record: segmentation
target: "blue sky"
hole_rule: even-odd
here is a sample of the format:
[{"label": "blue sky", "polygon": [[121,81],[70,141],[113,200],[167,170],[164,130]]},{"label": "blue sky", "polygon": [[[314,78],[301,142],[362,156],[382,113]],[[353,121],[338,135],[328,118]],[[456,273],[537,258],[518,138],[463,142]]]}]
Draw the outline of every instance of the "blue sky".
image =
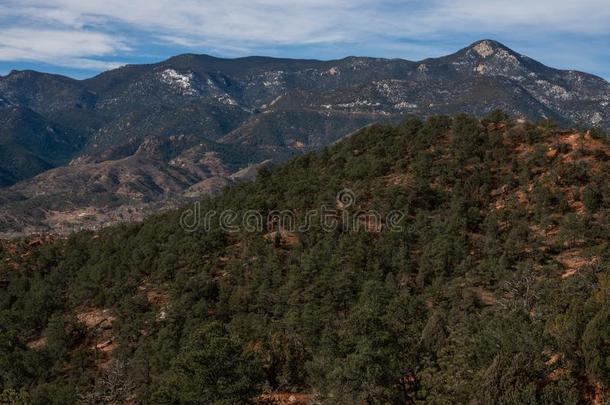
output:
[{"label": "blue sky", "polygon": [[204,53],[225,57],[256,55],[302,58],[331,59],[353,55],[398,58],[417,60],[451,53],[477,40],[487,38],[498,40],[513,49],[553,67],[582,70],[610,79],[610,1],[604,0],[425,0],[179,0],[0,0],[0,74],[4,75],[13,69],[33,69],[84,78],[123,64],[155,62],[180,53]]}]

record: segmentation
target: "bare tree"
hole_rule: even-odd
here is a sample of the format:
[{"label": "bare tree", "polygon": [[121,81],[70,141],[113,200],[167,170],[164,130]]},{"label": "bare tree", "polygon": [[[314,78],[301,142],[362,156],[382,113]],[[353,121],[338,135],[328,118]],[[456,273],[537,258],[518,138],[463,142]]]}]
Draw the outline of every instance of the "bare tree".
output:
[{"label": "bare tree", "polygon": [[81,403],[89,405],[100,404],[122,404],[128,401],[133,395],[135,389],[135,385],[127,375],[127,367],[124,361],[113,361],[105,374],[98,378],[92,391],[81,396]]}]

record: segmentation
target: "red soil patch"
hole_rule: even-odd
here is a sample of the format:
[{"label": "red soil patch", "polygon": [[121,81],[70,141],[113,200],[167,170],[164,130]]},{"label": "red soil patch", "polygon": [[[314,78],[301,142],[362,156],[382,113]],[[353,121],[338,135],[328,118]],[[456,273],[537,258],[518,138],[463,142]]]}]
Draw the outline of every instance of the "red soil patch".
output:
[{"label": "red soil patch", "polygon": [[585,257],[583,251],[576,249],[565,251],[556,256],[556,260],[563,265],[565,270],[561,277],[565,279],[574,275],[583,267],[592,264],[596,262],[597,258],[589,258]]},{"label": "red soil patch", "polygon": [[558,152],[556,148],[549,148],[549,149],[546,154],[546,157],[550,159],[552,159],[556,157]]},{"label": "red soil patch", "polygon": [[413,176],[409,174],[398,173],[394,173],[384,177],[384,181],[386,185],[395,186],[401,185],[404,186],[411,185],[413,182]]},{"label": "red soil patch", "polygon": [[595,382],[588,385],[585,391],[585,397],[588,402],[594,405],[603,405],[607,404],[608,393],[607,393],[599,382]]},{"label": "red soil patch", "polygon": [[257,401],[260,404],[289,405],[305,405],[309,404],[311,397],[310,395],[301,393],[279,392],[270,392],[272,393],[267,393],[260,396]]},{"label": "red soil patch", "polygon": [[46,346],[48,338],[43,336],[37,339],[27,342],[27,347],[30,349],[38,349],[43,347]]},{"label": "red soil patch", "polygon": [[78,320],[90,329],[98,327],[105,328],[112,328],[112,323],[115,319],[111,314],[109,310],[105,309],[90,309],[90,310],[76,314]]},{"label": "red soil patch", "polygon": [[145,284],[143,284],[138,287],[138,290],[142,291],[145,293],[148,303],[155,307],[164,308],[168,305],[169,301],[169,297],[167,293],[155,290]]},{"label": "red soil patch", "polygon": [[116,343],[114,339],[112,328],[112,324],[115,319],[111,314],[109,310],[105,309],[94,308],[77,314],[76,318],[88,328],[88,335],[85,346],[96,353],[97,366],[100,370],[108,368],[112,360],[111,354],[116,347]]},{"label": "red soil patch", "polygon": [[496,304],[496,299],[492,293],[488,291],[481,287],[471,287],[469,290],[475,294],[482,304],[489,306],[492,306]]},{"label": "red soil patch", "polygon": [[287,231],[283,229],[277,231],[273,231],[268,233],[263,236],[266,240],[270,241],[274,241],[278,240],[282,246],[294,246],[298,244],[298,238],[296,234],[292,232]]}]

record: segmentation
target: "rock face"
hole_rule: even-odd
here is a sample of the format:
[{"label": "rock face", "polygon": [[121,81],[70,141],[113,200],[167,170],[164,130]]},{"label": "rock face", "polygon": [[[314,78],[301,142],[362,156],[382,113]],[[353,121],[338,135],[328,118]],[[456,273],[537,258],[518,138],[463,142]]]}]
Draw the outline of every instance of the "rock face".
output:
[{"label": "rock face", "polygon": [[70,218],[76,225],[95,226],[122,219],[117,213],[135,211],[147,214],[215,190],[242,177],[235,173],[267,160],[278,161],[333,142],[355,130],[373,122],[395,122],[407,114],[423,116],[464,112],[482,115],[500,107],[513,116],[531,119],[552,118],[561,124],[610,127],[610,83],[586,73],[551,69],[492,40],[483,40],[446,57],[413,62],[399,59],[349,58],[333,61],[295,60],[258,57],[220,59],[205,55],[180,55],[157,64],[125,66],[82,81],[31,71],[14,71],[0,79],[0,188],[0,232],[58,229],[61,222],[49,218]]}]

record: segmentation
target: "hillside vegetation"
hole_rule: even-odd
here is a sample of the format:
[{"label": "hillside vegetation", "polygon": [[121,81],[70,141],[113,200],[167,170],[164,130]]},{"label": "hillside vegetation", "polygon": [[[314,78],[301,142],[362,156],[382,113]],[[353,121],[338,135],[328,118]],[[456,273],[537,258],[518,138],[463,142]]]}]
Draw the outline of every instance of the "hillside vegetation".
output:
[{"label": "hillside vegetation", "polygon": [[[231,404],[291,398],[303,402],[338,404],[388,404],[433,403],[512,404],[603,403],[610,387],[610,144],[596,132],[559,131],[550,123],[513,123],[498,111],[482,121],[466,115],[405,120],[400,126],[372,126],[318,153],[304,155],[279,168],[261,169],[255,183],[235,185],[219,196],[201,201],[201,211],[233,209],[238,217],[247,211],[293,210],[298,223],[305,221],[309,210],[332,205],[340,223],[345,213],[378,211],[382,218],[398,210],[404,214],[399,230],[385,226],[324,229],[317,222],[304,232],[282,228],[271,220],[258,232],[227,232],[217,223],[188,232],[181,227],[181,212],[168,213],[145,221],[49,241],[28,240],[3,244],[0,275],[0,402],[37,403],[178,403]],[[338,191],[350,189],[357,200],[351,205],[335,201]]]},{"label": "hillside vegetation", "polygon": [[205,55],[183,54],[155,64],[122,66],[82,81],[33,71],[14,71],[0,78],[0,237],[9,238],[36,233],[69,233],[76,230],[95,229],[130,220],[139,220],[183,205],[187,199],[216,193],[218,184],[233,183],[237,171],[270,160],[279,165],[291,157],[320,149],[371,123],[398,124],[406,114],[425,117],[466,112],[481,118],[500,107],[512,116],[532,120],[549,118],[563,126],[610,128],[610,83],[600,77],[577,71],[552,69],[493,40],[480,40],[447,56],[416,61],[362,57],[325,61],[254,57],[223,59]]}]

